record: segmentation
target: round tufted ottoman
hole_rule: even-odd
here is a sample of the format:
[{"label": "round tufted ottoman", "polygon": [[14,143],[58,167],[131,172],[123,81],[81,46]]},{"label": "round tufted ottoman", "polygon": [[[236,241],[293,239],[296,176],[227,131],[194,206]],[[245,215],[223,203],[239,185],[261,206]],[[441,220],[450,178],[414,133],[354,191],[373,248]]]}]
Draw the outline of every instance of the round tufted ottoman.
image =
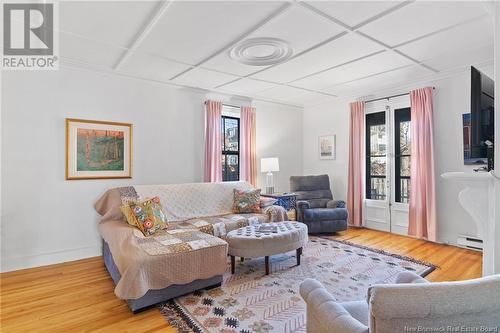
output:
[{"label": "round tufted ottoman", "polygon": [[308,242],[308,230],[305,224],[298,222],[288,222],[268,223],[244,227],[230,232],[226,235],[226,240],[229,246],[228,253],[231,257],[231,270],[233,275],[235,270],[235,257],[248,258],[265,257],[266,275],[269,275],[269,256],[296,250],[297,265],[300,265],[300,257],[302,253],[302,247]]}]

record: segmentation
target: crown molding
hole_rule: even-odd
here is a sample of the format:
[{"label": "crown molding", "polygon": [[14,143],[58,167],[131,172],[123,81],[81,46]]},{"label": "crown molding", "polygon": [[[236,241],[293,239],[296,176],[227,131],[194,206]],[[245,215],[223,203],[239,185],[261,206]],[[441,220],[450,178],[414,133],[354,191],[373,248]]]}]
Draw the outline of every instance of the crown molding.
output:
[{"label": "crown molding", "polygon": [[180,89],[199,94],[214,94],[226,96],[231,99],[236,99],[242,101],[257,101],[271,103],[279,105],[302,109],[304,106],[301,104],[287,103],[283,102],[251,95],[247,96],[234,94],[216,89],[194,87],[180,84],[141,77],[117,70],[113,70],[105,66],[67,58],[63,58],[65,62],[60,64],[61,68],[80,70],[102,74],[110,76],[115,76],[128,79],[136,80],[158,84],[169,86],[173,88]]},{"label": "crown molding", "polygon": [[[486,61],[474,63],[466,66],[460,66],[444,71],[435,74],[431,74],[408,82],[390,85],[377,90],[364,89],[356,91],[346,92],[346,95],[339,96],[335,101],[345,102],[377,98],[381,98],[388,95],[408,92],[410,90],[420,85],[433,83],[462,75],[468,72],[471,66],[494,66],[494,58]],[[306,108],[311,107],[316,107],[330,103],[332,100],[328,101],[321,101],[317,103],[307,103],[303,106]]]}]

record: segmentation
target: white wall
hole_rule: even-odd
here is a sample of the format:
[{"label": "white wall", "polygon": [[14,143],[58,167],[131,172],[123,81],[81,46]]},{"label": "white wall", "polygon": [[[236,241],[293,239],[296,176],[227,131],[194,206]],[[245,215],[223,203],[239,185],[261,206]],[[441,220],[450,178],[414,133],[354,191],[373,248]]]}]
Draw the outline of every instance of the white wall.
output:
[{"label": "white wall", "polygon": [[[345,200],[347,195],[347,185],[349,142],[349,107],[347,101],[339,99],[332,102],[323,104],[313,107],[305,107],[303,115],[303,157],[304,155],[303,169],[305,175],[311,174],[327,174],[330,176],[331,188],[335,199],[341,200]],[[318,137],[324,135],[336,135],[336,160],[319,160]]]},{"label": "white wall", "polygon": [[[413,88],[428,86],[434,86],[434,119],[436,183],[437,198],[438,236],[440,242],[456,244],[457,235],[462,234],[475,236],[476,231],[470,216],[463,209],[458,202],[457,195],[461,188],[458,184],[444,180],[439,176],[446,171],[470,171],[472,167],[463,165],[462,122],[462,114],[470,111],[470,74],[467,70],[452,77],[424,83],[420,83],[414,87],[408,87],[407,91]],[[331,102],[310,107],[306,106],[304,112],[304,174],[311,174],[328,173],[332,179],[334,196],[339,199],[346,199],[347,185],[349,118],[348,104],[351,100],[336,100]],[[318,135],[337,134],[337,159],[333,161],[326,161],[317,159],[317,145]],[[403,92],[402,90],[387,91],[377,96],[387,96]],[[490,75],[493,71],[491,67],[480,68]]]},{"label": "white wall", "polygon": [[[202,181],[204,153],[204,125],[203,104],[205,92],[178,88],[157,83],[75,69],[64,68],[59,71],[4,72],[2,78],[1,142],[2,146],[1,182],[1,270],[5,271],[36,266],[100,255],[101,245],[97,229],[98,217],[92,206],[96,199],[108,188],[130,184],[152,184],[194,182]],[[132,180],[65,180],[65,121],[66,117],[127,122],[134,124],[133,165],[134,174]],[[263,104],[257,105],[259,154],[273,154],[294,167],[284,166],[282,176],[286,178],[301,169],[301,154],[295,154],[291,132],[300,132],[300,109]],[[275,142],[288,142],[282,146],[264,147],[260,137],[270,137]],[[283,120],[287,129],[276,129],[271,123],[281,124],[285,115],[289,115],[291,120]],[[298,147],[302,140],[296,139]]]},{"label": "white wall", "polygon": [[293,175],[302,175],[302,109],[293,107],[263,102],[254,102],[253,104],[257,110],[257,142],[258,186],[264,190],[265,184],[265,174],[260,172],[260,159],[267,157],[278,157],[279,161],[280,171],[273,173],[274,177],[275,191],[285,192],[289,191],[289,177]]}]

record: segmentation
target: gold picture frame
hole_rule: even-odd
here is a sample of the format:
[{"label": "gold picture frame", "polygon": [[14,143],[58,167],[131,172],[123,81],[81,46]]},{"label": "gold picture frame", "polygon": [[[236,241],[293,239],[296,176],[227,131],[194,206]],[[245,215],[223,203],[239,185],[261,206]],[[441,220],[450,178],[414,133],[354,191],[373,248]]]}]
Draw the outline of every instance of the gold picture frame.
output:
[{"label": "gold picture frame", "polygon": [[133,125],[128,123],[93,120],[66,118],[66,180],[105,179],[115,179],[132,178],[132,167]]}]

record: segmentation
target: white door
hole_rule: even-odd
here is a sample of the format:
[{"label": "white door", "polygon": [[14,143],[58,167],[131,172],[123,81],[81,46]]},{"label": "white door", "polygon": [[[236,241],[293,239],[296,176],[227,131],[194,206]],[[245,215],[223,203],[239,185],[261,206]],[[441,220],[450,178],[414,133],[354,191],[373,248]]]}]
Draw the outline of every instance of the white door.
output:
[{"label": "white door", "polygon": [[365,224],[367,228],[390,232],[391,228],[389,185],[388,165],[390,161],[388,154],[388,118],[390,114],[387,100],[383,100],[365,104],[365,111],[366,115],[365,122],[366,126],[365,133],[365,208],[364,212]]},{"label": "white door", "polygon": [[365,209],[364,218],[366,227],[378,230],[400,234],[407,235],[408,225],[408,211],[410,176],[410,140],[411,136],[410,129],[410,120],[409,99],[407,95],[396,98],[369,103],[365,105],[366,119],[366,152]]}]

